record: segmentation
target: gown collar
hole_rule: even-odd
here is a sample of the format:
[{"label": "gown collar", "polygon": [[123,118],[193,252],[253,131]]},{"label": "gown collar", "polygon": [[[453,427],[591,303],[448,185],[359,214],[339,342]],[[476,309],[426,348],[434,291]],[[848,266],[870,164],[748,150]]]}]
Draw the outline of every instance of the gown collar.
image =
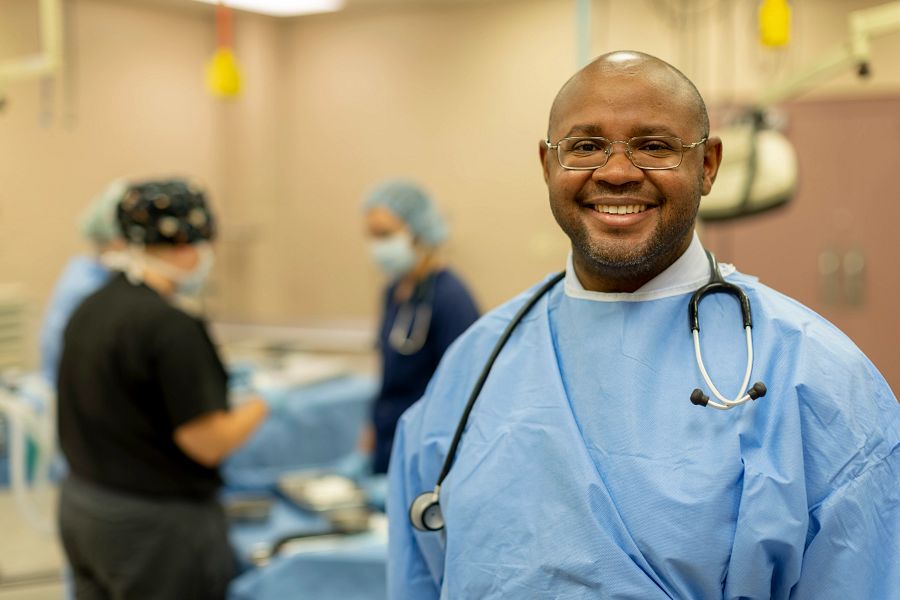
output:
[{"label": "gown collar", "polygon": [[[632,293],[607,293],[585,290],[575,273],[571,250],[568,254],[565,279],[565,292],[567,296],[578,299],[607,302],[629,301],[633,302],[653,300],[693,292],[710,280],[709,265],[704,249],[695,231],[689,247],[671,266]],[[735,272],[735,267],[730,264],[719,264],[723,278]]]}]

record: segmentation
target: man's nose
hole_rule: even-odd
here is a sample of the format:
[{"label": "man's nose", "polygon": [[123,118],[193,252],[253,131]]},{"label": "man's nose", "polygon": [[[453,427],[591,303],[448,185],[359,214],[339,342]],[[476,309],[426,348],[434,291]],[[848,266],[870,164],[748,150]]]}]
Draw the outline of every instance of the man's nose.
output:
[{"label": "man's nose", "polygon": [[[595,181],[604,181],[613,185],[619,185],[643,179],[644,175],[643,171],[634,165],[628,154],[629,150],[626,142],[619,141],[611,143],[610,154],[605,165],[594,170],[592,176]],[[623,146],[619,151],[616,147],[616,145]]]}]

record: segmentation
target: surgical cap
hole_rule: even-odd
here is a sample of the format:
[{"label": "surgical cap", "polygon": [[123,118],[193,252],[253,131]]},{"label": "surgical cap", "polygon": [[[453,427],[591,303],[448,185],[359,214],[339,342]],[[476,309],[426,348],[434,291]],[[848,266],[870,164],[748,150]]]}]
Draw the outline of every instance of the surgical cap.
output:
[{"label": "surgical cap", "polygon": [[117,207],[127,189],[127,183],[123,180],[117,180],[108,184],[106,188],[97,196],[93,200],[82,216],[80,223],[80,232],[84,238],[97,244],[103,246],[120,237],[120,231],[117,219]]},{"label": "surgical cap", "polygon": [[388,181],[375,188],[366,198],[363,205],[364,210],[368,211],[379,206],[385,207],[407,224],[414,236],[424,244],[432,247],[440,245],[447,238],[447,228],[444,221],[437,211],[430,197],[419,187],[412,183],[404,181]]},{"label": "surgical cap", "polygon": [[215,234],[215,219],[209,208],[203,190],[181,179],[169,179],[143,182],[130,185],[118,207],[118,220],[122,234],[129,243],[141,245],[180,244],[191,244],[211,240]]}]

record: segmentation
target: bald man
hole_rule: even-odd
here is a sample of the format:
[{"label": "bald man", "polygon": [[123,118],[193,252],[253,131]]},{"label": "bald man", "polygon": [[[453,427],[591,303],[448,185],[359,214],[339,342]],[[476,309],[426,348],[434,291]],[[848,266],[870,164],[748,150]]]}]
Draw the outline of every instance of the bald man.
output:
[{"label": "bald man", "polygon": [[[710,137],[706,106],[693,84],[673,66],[641,52],[614,52],[599,58],[572,77],[557,95],[539,153],[553,217],[572,242],[565,270],[482,317],[447,352],[424,397],[404,414],[397,430],[390,469],[390,597],[395,599],[692,598],[896,598],[900,583],[900,406],[885,380],[851,341],[815,313],[707,254],[694,230],[698,205],[714,184],[722,155],[722,141]],[[731,292],[704,296],[696,338],[687,317],[693,294],[718,276]],[[743,293],[752,309],[752,335],[745,335],[738,296]],[[706,361],[704,372],[695,353],[695,339]],[[486,378],[481,369],[496,357]]]}]

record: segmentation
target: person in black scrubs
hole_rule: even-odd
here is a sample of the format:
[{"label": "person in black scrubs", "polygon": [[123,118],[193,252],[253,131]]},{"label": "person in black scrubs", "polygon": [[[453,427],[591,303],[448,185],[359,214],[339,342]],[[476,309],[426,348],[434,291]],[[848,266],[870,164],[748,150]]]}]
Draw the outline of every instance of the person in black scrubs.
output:
[{"label": "person in black scrubs", "polygon": [[259,397],[229,411],[227,400],[227,375],[203,321],[177,307],[174,299],[195,293],[212,267],[210,245],[216,225],[202,190],[177,179],[130,184],[118,207],[118,220],[130,252],[127,272],[120,273],[82,303],[67,323],[58,378],[58,422],[61,447],[70,468],[60,490],[59,523],[64,550],[72,568],[77,599],[177,598],[182,599],[223,599],[235,569],[223,512],[215,497],[222,482],[216,466],[251,435],[267,414],[267,406]]},{"label": "person in black scrubs", "polygon": [[442,356],[452,342],[478,318],[480,312],[465,284],[439,257],[438,250],[447,237],[446,226],[427,193],[416,184],[405,181],[389,181],[377,186],[365,199],[363,205],[372,258],[389,280],[383,298],[383,307],[378,339],[382,360],[382,382],[373,410],[371,425],[362,436],[359,449],[371,455],[373,473],[379,474],[387,472],[396,424],[403,412],[421,397]]}]

